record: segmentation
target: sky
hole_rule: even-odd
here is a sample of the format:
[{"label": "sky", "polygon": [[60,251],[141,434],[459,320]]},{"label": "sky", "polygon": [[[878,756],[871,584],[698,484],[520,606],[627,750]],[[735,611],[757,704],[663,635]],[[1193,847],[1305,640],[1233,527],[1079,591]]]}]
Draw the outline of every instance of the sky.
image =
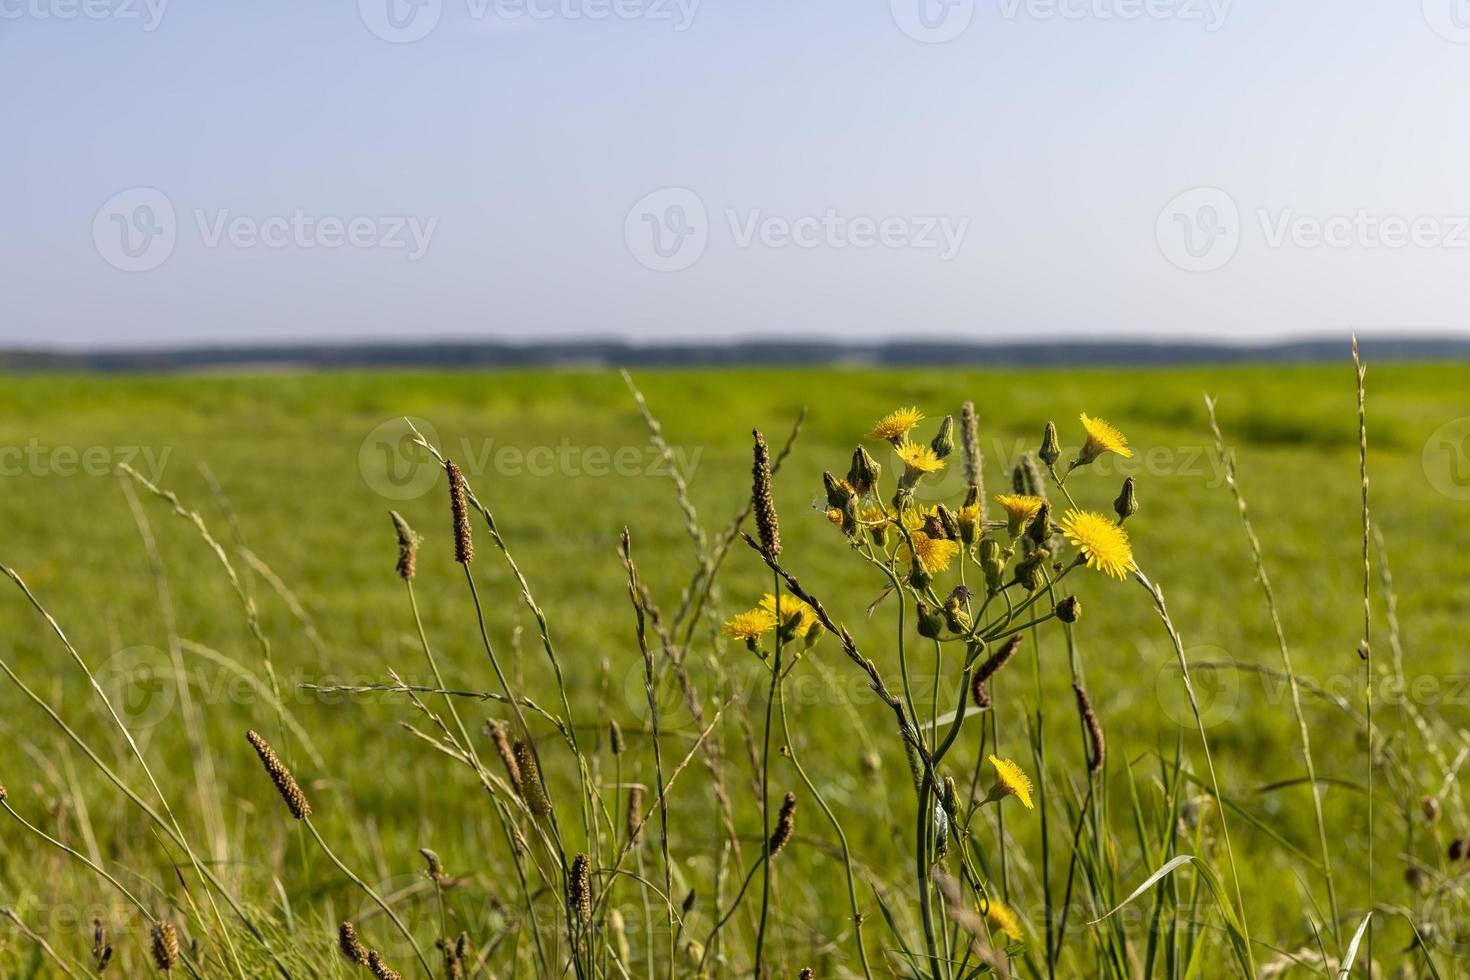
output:
[{"label": "sky", "polygon": [[313,341],[621,337],[649,341],[790,337],[1015,339],[1052,337],[1263,338],[1347,333],[1470,334],[1470,126],[1470,2],[1461,0],[847,0],[258,0],[0,0],[0,188],[0,345],[68,348]]}]

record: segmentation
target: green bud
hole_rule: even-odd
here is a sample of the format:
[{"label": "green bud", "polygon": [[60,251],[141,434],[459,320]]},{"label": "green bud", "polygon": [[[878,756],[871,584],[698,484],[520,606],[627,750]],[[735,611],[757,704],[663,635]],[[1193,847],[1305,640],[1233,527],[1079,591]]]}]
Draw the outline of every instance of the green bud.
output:
[{"label": "green bud", "polygon": [[971,618],[957,597],[951,597],[946,602],[944,608],[944,616],[946,625],[951,632],[957,634],[962,634],[968,631],[972,624]]},{"label": "green bud", "polygon": [[840,482],[829,472],[823,472],[823,480],[828,508],[843,510],[853,493]]},{"label": "green bud", "polygon": [[1051,506],[1049,502],[1043,502],[1037,513],[1028,526],[1027,532],[1030,539],[1036,546],[1043,546],[1050,540],[1052,532],[1051,527]]},{"label": "green bud", "polygon": [[1046,563],[1050,558],[1050,553],[1045,547],[1037,547],[1033,552],[1016,565],[1016,578],[1028,592],[1034,592],[1045,584],[1044,570]]},{"label": "green bud", "polygon": [[918,631],[921,636],[932,639],[938,638],[942,633],[945,624],[944,616],[923,602],[917,604]]},{"label": "green bud", "polygon": [[942,421],[939,431],[931,443],[931,448],[939,458],[943,459],[952,453],[954,449],[953,432],[954,423],[953,416],[946,416]]},{"label": "green bud", "polygon": [[866,495],[874,489],[881,475],[881,465],[874,460],[864,447],[859,446],[853,451],[852,462],[847,477],[847,481],[858,495]]},{"label": "green bud", "polygon": [[1061,455],[1055,423],[1050,421],[1046,423],[1041,445],[1038,451],[1038,455],[1049,467],[1054,465]]},{"label": "green bud", "polygon": [[1138,508],[1138,503],[1136,495],[1134,477],[1130,476],[1125,479],[1120,493],[1114,502],[1114,508],[1121,522],[1136,513]]},{"label": "green bud", "polygon": [[938,522],[944,533],[944,537],[950,540],[956,540],[960,538],[961,528],[955,515],[941,502],[936,508],[936,515]]}]

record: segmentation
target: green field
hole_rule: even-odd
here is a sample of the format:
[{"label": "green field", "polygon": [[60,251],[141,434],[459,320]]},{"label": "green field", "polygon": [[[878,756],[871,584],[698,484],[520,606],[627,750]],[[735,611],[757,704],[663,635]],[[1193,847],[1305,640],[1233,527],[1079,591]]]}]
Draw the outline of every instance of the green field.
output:
[{"label": "green field", "polygon": [[[395,560],[392,507],[424,535],[414,586],[425,629],[451,689],[497,691],[462,570],[453,560],[445,479],[405,449],[399,415],[425,420],[487,506],[549,622],[583,749],[602,783],[655,781],[635,621],[616,547],[626,525],[641,579],[670,618],[695,567],[695,543],[633,399],[615,372],[8,377],[0,394],[1,560],[24,580],[111,694],[194,846],[265,923],[296,976],[350,976],[333,949],[336,922],[350,916],[411,976],[412,951],[286,814],[243,735],[253,727],[278,744],[312,798],[318,827],[344,861],[388,897],[424,943],[465,930],[489,957],[481,976],[535,975],[530,922],[519,916],[509,848],[474,773],[402,727],[434,728],[402,693],[324,694],[301,685],[432,684]],[[1354,374],[1342,365],[1139,370],[637,372],[636,379],[685,473],[700,529],[713,540],[750,497],[750,429],[780,446],[803,406],[810,414],[775,484],[787,568],[816,594],[891,682],[897,677],[892,599],[866,614],[884,584],[822,514],[822,470],[845,474],[852,449],[879,416],[915,404],[934,420],[976,402],[990,490],[1009,490],[1011,466],[1055,419],[1069,453],[1079,442],[1078,412],[1105,417],[1127,433],[1135,458],[1105,457],[1068,481],[1080,505],[1108,513],[1123,475],[1136,475],[1141,509],[1127,524],[1139,565],[1162,588],[1192,664],[1229,821],[1257,963],[1315,946],[1326,904],[1298,734],[1284,680],[1207,664],[1281,665],[1246,537],[1211,438],[1202,394],[1216,396],[1300,678],[1347,702],[1305,693],[1345,935],[1374,901],[1404,909],[1426,933],[1443,976],[1470,970],[1469,908],[1444,848],[1470,829],[1458,786],[1470,719],[1463,636],[1469,605],[1470,478],[1435,434],[1469,414],[1470,365],[1368,365],[1367,400],[1372,517],[1390,558],[1398,628],[1392,635],[1374,547],[1373,658],[1386,678],[1400,653],[1408,696],[1381,687],[1376,719],[1387,761],[1377,779],[1375,877],[1369,882],[1363,701],[1363,547]],[[785,689],[798,756],[841,820],[853,850],[874,976],[906,968],[874,895],[879,889],[912,944],[914,791],[892,718],[830,635],[798,664]],[[1144,813],[1161,810],[1160,782],[1176,751],[1203,777],[1204,761],[1169,639],[1144,588],[1083,569],[1066,579],[1085,610],[1073,635],[1108,746],[1107,801],[1118,902],[1153,870],[1137,844],[1129,769]],[[0,778],[14,812],[103,865],[188,937],[206,934],[214,913],[185,859],[14,684],[0,678]],[[762,833],[742,715],[759,741],[769,672],[718,625],[771,589],[771,573],[737,541],[685,655],[708,710],[738,694],[718,725],[747,862],[716,867],[722,839],[705,769],[691,763],[669,795],[675,900],[698,891],[680,939],[704,940],[760,847]],[[117,951],[108,975],[147,976],[147,924],[101,880],[11,819],[0,819],[0,904],[84,976],[97,915],[107,920]],[[1028,732],[1040,688],[1046,726],[1052,880],[1060,891],[1084,764],[1062,634],[1049,629],[994,684],[998,748],[1037,777]],[[845,886],[829,824],[804,800],[795,843],[781,857],[767,960],[774,977],[856,975]],[[152,800],[146,776],[69,654],[18,588],[0,578],[0,644],[5,662],[128,782]],[[559,713],[557,686],[508,566],[477,521],[476,577],[490,641],[528,696]],[[202,516],[256,607],[280,692],[298,729],[284,727],[239,595],[195,526],[134,484],[162,564],[156,576],[115,463],[126,462]],[[1011,901],[1035,935],[1043,924],[1038,813],[1006,806]],[[532,719],[570,851],[585,849],[564,742]],[[14,919],[0,922],[0,976],[63,975]],[[1059,976],[1095,975],[1089,897],[1079,884]],[[1374,959],[1425,976],[1405,918],[1386,913],[1375,924]],[[693,746],[694,727],[671,679],[661,680],[665,772]],[[712,973],[747,971],[751,921],[741,915]],[[172,667],[172,644],[185,666],[204,741],[193,753]],[[1201,976],[1232,975],[1217,916],[1208,910]],[[644,946],[640,892],[629,878],[618,895],[637,963]],[[917,492],[920,504],[963,494],[957,461]],[[1204,856],[1229,880],[1213,807],[1205,807]],[[417,850],[434,848],[449,874],[443,912]],[[952,770],[967,784],[980,746],[978,729],[961,736]],[[245,932],[233,929],[245,975],[272,975]],[[663,887],[657,829],[651,825],[640,858],[648,879]],[[510,712],[491,701],[461,702],[470,730]],[[995,856],[994,807],[972,826],[975,851]],[[1150,898],[1122,928],[1142,956]],[[771,758],[773,793],[800,788],[787,760]],[[628,733],[628,752],[616,761],[605,746],[610,718]],[[555,932],[560,898],[544,894],[540,929]],[[1418,807],[1424,793],[1438,797],[1444,817],[1431,826]],[[1430,876],[1427,895],[1404,881],[1410,859]],[[959,665],[944,662],[940,689],[957,685]],[[204,975],[235,976],[222,955]],[[1036,959],[1015,958],[1018,973],[1036,975]],[[916,658],[926,693],[933,659]],[[1182,902],[1196,879],[1178,871]],[[610,825],[623,827],[609,788]]]}]

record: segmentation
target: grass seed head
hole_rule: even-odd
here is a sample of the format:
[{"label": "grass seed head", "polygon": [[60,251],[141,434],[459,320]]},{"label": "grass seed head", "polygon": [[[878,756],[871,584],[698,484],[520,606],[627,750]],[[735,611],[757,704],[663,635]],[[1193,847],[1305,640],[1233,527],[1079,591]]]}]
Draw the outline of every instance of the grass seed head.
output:
[{"label": "grass seed head", "polygon": [[255,749],[267,773],[276,786],[293,817],[301,821],[313,813],[310,804],[293,775],[272,749],[259,734],[252,730],[247,732],[246,738]]},{"label": "grass seed head", "polygon": [[444,972],[447,980],[461,980],[466,976],[462,952],[465,937],[462,935],[458,944],[442,937],[436,941],[436,946],[441,950],[444,966]]},{"label": "grass seed head", "polygon": [[151,954],[157,969],[170,975],[179,960],[180,950],[177,932],[172,923],[160,920],[151,927]]},{"label": "grass seed head", "polygon": [[1103,769],[1106,747],[1102,728],[1088,696],[1082,687],[1074,683],[1073,687],[1080,717],[1088,733],[1091,745],[1088,762],[1089,772],[1093,775],[1099,774]]},{"label": "grass seed head", "polygon": [[521,787],[522,797],[533,816],[540,818],[549,815],[552,810],[552,806],[543,786],[538,762],[534,752],[528,744],[520,740],[516,740],[513,746],[514,757],[521,775]]},{"label": "grass seed head", "polygon": [[759,539],[764,552],[771,558],[779,556],[781,549],[779,525],[772,492],[772,479],[768,446],[759,430],[753,430],[752,503],[756,520]]},{"label": "grass seed head", "polygon": [[473,561],[474,551],[464,478],[458,466],[452,461],[446,461],[445,466],[449,481],[455,552],[455,561],[466,565]]},{"label": "grass seed head", "polygon": [[629,788],[626,822],[626,832],[629,843],[636,846],[641,843],[643,831],[643,815],[645,804],[646,791],[642,785],[636,785]]},{"label": "grass seed head", "polygon": [[581,922],[591,921],[592,906],[589,867],[590,863],[587,853],[579,853],[574,857],[569,874],[568,899],[569,905]]},{"label": "grass seed head", "polygon": [[523,776],[505,727],[501,722],[492,719],[487,722],[487,729],[506,770],[507,778],[516,794],[520,796],[524,796]]},{"label": "grass seed head", "polygon": [[399,576],[406,581],[412,580],[416,573],[417,548],[420,538],[400,514],[395,511],[389,511],[394,526],[397,539],[398,553],[396,571]]},{"label": "grass seed head", "polygon": [[621,727],[615,719],[609,720],[609,737],[611,751],[614,756],[621,756],[625,750],[625,743],[623,733]]},{"label": "grass seed head", "polygon": [[779,812],[777,822],[768,842],[769,856],[773,858],[790,840],[794,832],[794,815],[797,803],[795,793],[787,792]]},{"label": "grass seed head", "polygon": [[354,924],[350,921],[343,921],[338,928],[338,946],[343,956],[351,963],[358,965],[366,965],[368,961],[368,952],[361,942]]},{"label": "grass seed head", "polygon": [[402,980],[401,974],[389,967],[376,950],[370,950],[367,957],[367,964],[376,980]]}]

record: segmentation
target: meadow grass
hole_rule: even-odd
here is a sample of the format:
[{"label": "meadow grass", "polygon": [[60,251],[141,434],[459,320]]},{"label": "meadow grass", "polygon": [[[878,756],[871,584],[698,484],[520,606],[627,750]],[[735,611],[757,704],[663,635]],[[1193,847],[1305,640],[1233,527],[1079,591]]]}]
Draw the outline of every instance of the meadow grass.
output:
[{"label": "meadow grass", "polygon": [[[1343,365],[1159,370],[638,372],[646,414],[617,374],[597,372],[403,373],[134,378],[16,376],[0,395],[6,530],[0,556],[73,644],[84,671],[18,587],[0,601],[4,661],[35,697],[5,680],[0,723],[7,808],[0,871],[3,975],[92,975],[96,917],[114,949],[108,975],[141,976],[155,964],[150,924],[166,922],[184,939],[174,974],[350,976],[336,930],[346,919],[403,975],[460,957],[483,975],[748,975],[757,947],[771,976],[924,974],[1119,975],[1332,975],[1347,951],[1414,976],[1465,972],[1463,865],[1446,854],[1468,827],[1459,788],[1470,692],[1459,663],[1470,503],[1435,490],[1430,434],[1462,415],[1470,368],[1370,364],[1366,401],[1371,527],[1364,527],[1356,379]],[[989,684],[991,710],[957,725],[944,718],[967,683],[963,644],[921,639],[910,602],[899,657],[893,597],[867,611],[890,581],[827,520],[822,470],[841,475],[872,422],[901,404],[921,407],[922,441],[973,400],[990,491],[1009,491],[1012,466],[1056,420],[1068,461],[1079,443],[1078,412],[1104,417],[1126,431],[1136,457],[1105,456],[1065,480],[1081,507],[1109,514],[1123,476],[1135,476],[1140,509],[1124,526],[1179,642],[1145,589],[1083,568],[1064,579],[1083,613],[1065,632],[1045,622]],[[788,646],[779,698],[761,658],[718,635],[721,621],[796,586],[820,602],[831,626],[809,651]],[[384,452],[413,453],[400,414],[428,423],[424,437],[465,469],[476,560],[457,565],[445,479],[436,465],[418,494],[383,479]],[[727,531],[749,503],[752,426],[779,451],[804,408],[800,435],[773,480],[783,548],[775,566]],[[1017,761],[1034,783],[1037,811],[1001,799],[967,824],[926,819],[947,774],[977,804],[995,775],[988,754]],[[913,780],[891,708],[872,692],[858,659],[870,658],[929,751],[957,733],[938,783]],[[516,789],[484,722],[501,721],[543,775],[555,817]],[[250,728],[274,745],[313,806],[310,821],[293,821],[244,735]],[[915,505],[964,497],[960,450],[917,485]],[[1374,677],[1375,835],[1369,845],[1364,682]],[[707,600],[684,594],[697,563],[730,541]],[[1106,739],[1106,766],[1090,775],[1093,736],[1077,712],[1079,679]],[[390,508],[421,536],[407,593]],[[1020,917],[1021,944],[983,920],[989,889]],[[796,794],[795,833],[767,863],[783,796]],[[901,463],[870,440],[889,497]],[[629,798],[645,807],[641,844],[628,847]],[[1226,808],[1213,806],[1202,728]],[[1206,391],[1234,469],[1218,457]],[[1200,717],[1186,699],[1179,664],[1188,664]],[[1372,676],[1358,651],[1372,632]]]}]

